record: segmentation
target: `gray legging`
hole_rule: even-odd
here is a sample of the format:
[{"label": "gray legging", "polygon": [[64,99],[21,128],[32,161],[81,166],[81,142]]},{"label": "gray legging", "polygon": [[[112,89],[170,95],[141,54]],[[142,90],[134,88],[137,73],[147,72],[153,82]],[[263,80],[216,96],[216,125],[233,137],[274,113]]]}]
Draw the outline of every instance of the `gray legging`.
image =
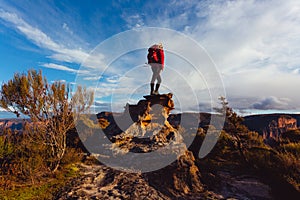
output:
[{"label": "gray legging", "polygon": [[151,83],[154,83],[156,79],[157,80],[157,84],[160,84],[162,80],[161,79],[160,72],[161,74],[162,69],[162,65],[158,63],[151,63],[150,66],[151,64],[151,68],[153,73],[151,81]]}]

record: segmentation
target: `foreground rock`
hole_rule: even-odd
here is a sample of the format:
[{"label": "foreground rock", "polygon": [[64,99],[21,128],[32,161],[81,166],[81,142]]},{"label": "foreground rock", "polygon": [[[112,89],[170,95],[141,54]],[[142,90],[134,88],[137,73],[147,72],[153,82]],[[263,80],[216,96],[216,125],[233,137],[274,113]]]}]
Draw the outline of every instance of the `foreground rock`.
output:
[{"label": "foreground rock", "polygon": [[245,172],[241,173],[237,171],[233,170],[229,170],[225,168],[225,169],[202,171],[203,181],[204,179],[207,189],[214,191],[225,199],[250,199],[265,200],[269,200],[274,199],[274,195],[272,195],[272,190],[270,186],[264,182],[257,176],[250,172]]},{"label": "foreground rock", "polygon": [[165,178],[170,178],[171,181],[173,177],[166,177],[166,173],[163,177],[158,177],[154,173],[155,180],[150,178],[151,174],[132,173],[122,172],[113,169],[102,165],[90,165],[80,164],[79,167],[82,174],[78,179],[74,180],[68,187],[64,188],[62,192],[57,199],[61,200],[76,199],[80,200],[101,199],[121,200],[122,199],[135,199],[158,200],[185,199],[223,199],[223,197],[212,192],[207,191],[200,193],[189,193],[189,194],[174,192],[168,184],[170,182]]},{"label": "foreground rock", "polygon": [[67,189],[64,193],[59,199],[63,200],[64,199],[117,199],[115,200],[122,199],[169,199],[161,193],[151,186],[149,184],[144,178],[142,174],[136,173],[129,173],[117,171],[103,165],[83,165],[83,164],[79,166],[83,173],[81,177],[75,181],[73,183],[71,187]]}]

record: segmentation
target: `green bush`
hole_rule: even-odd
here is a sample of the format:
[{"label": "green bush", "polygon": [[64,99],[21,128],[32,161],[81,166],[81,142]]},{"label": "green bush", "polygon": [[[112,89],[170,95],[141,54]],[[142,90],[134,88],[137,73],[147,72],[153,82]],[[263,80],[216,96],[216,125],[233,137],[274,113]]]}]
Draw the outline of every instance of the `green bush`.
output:
[{"label": "green bush", "polygon": [[298,129],[294,130],[290,130],[282,134],[281,133],[281,138],[287,140],[291,142],[300,142],[300,130]]},{"label": "green bush", "polygon": [[8,136],[9,135],[8,131],[5,131],[0,137],[0,160],[5,159],[8,157],[9,157],[13,154],[14,150],[14,145],[11,143],[10,142]]},{"label": "green bush", "polygon": [[281,150],[286,152],[291,153],[296,156],[300,156],[300,143],[298,143],[290,142],[292,143],[282,144],[280,147]]}]

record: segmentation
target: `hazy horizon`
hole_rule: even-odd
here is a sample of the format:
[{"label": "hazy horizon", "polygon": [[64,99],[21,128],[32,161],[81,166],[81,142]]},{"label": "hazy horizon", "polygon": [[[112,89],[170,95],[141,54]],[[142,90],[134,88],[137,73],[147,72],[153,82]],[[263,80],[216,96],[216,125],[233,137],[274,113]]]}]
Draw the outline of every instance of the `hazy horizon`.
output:
[{"label": "hazy horizon", "polygon": [[[261,112],[263,111],[251,112],[245,112],[241,113],[241,112],[235,110],[236,113],[243,117],[248,116],[255,115],[272,114],[299,114],[300,116],[300,112],[294,112],[290,110],[284,110],[286,111],[280,110],[276,110]],[[1,110],[0,113],[0,120],[3,119],[15,119],[17,118],[16,115],[10,112],[5,111]],[[96,113],[91,113],[95,115],[100,112],[112,112],[108,110],[103,110]],[[195,113],[197,112],[191,111],[186,111],[182,113]],[[173,111],[173,113],[171,110],[171,114],[179,114],[180,112]],[[207,112],[203,111],[203,112],[208,113],[213,113],[211,112]],[[19,117],[19,119],[24,119],[21,117]]]}]

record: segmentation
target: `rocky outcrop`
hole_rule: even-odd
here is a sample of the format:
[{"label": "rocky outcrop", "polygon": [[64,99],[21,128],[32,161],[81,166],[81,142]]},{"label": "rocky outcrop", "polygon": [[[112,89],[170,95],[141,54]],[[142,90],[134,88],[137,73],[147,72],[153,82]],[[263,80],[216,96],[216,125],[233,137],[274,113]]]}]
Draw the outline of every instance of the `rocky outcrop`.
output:
[{"label": "rocky outcrop", "polygon": [[279,117],[278,120],[278,128],[281,129],[286,132],[287,130],[296,129],[297,129],[297,120],[294,118],[290,116],[286,115]]},{"label": "rocky outcrop", "polygon": [[133,121],[133,124],[120,134],[114,136],[114,145],[126,151],[130,151],[136,153],[145,153],[153,151],[172,142],[178,144],[182,143],[182,138],[179,131],[171,126],[167,120],[170,112],[174,108],[174,104],[172,100],[172,94],[168,94],[164,95],[148,96],[144,96],[146,100],[140,100],[137,105],[131,105],[127,104],[125,108],[125,113],[129,113]]},{"label": "rocky outcrop", "polygon": [[136,122],[140,121],[144,127],[145,126],[146,126],[148,122],[152,121],[153,122],[157,121],[155,122],[163,123],[159,120],[166,120],[170,113],[170,111],[174,109],[174,103],[172,99],[173,94],[171,93],[167,93],[169,94],[157,95],[148,95],[143,97],[146,99],[141,100],[135,105],[126,104],[124,113],[129,113],[133,121]]},{"label": "rocky outcrop", "polygon": [[203,185],[200,179],[200,173],[195,163],[195,159],[191,151],[189,151],[183,140],[182,134],[184,130],[179,127],[174,128],[168,121],[170,111],[175,108],[171,93],[167,94],[146,96],[135,105],[126,104],[124,113],[118,115],[110,114],[106,112],[100,113],[97,116],[105,135],[109,138],[112,143],[109,148],[114,152],[114,157],[117,157],[118,164],[121,164],[120,169],[130,172],[140,172],[151,187],[155,188],[163,194],[169,197],[176,198],[193,194],[199,194],[204,191]]},{"label": "rocky outcrop", "polygon": [[195,164],[195,159],[191,151],[184,151],[186,152],[182,155],[174,162],[170,165],[162,169],[153,172],[147,173],[145,175],[149,181],[150,184],[157,188],[165,194],[174,198],[178,198],[186,196],[191,195],[199,194],[204,191],[203,185],[200,179],[201,176],[199,170]]},{"label": "rocky outcrop", "polygon": [[268,126],[264,128],[263,133],[263,138],[267,140],[269,139],[273,139],[277,140],[281,134],[282,134],[288,131],[289,130],[293,130],[297,129],[297,120],[294,118],[288,115],[282,115],[277,118],[277,120],[275,119],[270,122],[269,122]]},{"label": "rocky outcrop", "polygon": [[269,140],[267,139],[275,140],[280,135],[292,129],[293,130],[298,128],[297,121],[300,120],[300,115],[298,114],[278,114],[274,113],[276,114],[268,114],[254,115],[246,116],[245,115],[243,124],[247,126],[249,130],[257,132],[265,138],[263,139]]}]

